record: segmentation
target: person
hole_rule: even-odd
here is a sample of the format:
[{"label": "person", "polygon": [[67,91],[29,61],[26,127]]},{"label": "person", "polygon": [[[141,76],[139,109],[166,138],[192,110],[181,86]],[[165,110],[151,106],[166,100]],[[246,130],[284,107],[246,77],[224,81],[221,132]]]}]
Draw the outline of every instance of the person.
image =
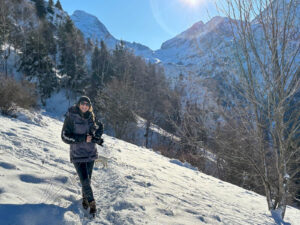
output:
[{"label": "person", "polygon": [[82,204],[83,208],[87,210],[90,206],[90,214],[95,215],[96,211],[96,203],[93,195],[93,191],[91,185],[91,181],[94,162],[98,157],[96,143],[102,145],[103,141],[101,137],[103,133],[103,126],[101,122],[95,120],[95,116],[93,112],[93,108],[90,99],[86,96],[81,96],[78,101],[75,105],[69,108],[66,114],[61,134],[61,138],[65,143],[70,144],[70,160],[73,164],[79,177],[82,188]]}]

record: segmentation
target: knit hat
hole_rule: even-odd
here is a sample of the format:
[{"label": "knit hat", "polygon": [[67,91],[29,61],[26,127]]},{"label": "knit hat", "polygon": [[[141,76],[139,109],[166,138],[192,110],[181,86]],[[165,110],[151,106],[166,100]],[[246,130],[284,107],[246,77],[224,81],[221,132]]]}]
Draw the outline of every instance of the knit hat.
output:
[{"label": "knit hat", "polygon": [[88,102],[91,106],[91,101],[89,97],[85,96],[81,96],[78,101],[78,105],[82,102]]}]

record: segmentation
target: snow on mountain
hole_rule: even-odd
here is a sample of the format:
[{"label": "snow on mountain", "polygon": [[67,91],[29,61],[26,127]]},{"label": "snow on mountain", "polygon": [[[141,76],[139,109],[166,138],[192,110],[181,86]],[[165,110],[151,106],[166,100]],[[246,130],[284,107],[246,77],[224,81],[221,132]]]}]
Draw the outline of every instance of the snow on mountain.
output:
[{"label": "snow on mountain", "polygon": [[95,42],[96,41],[101,42],[99,41],[103,40],[109,48],[113,49],[118,42],[118,40],[112,36],[103,24],[99,21],[97,17],[80,10],[76,10],[71,16],[71,18],[75,25],[83,34],[85,38],[89,38],[93,41]]},{"label": "snow on mountain", "polygon": [[161,60],[167,74],[171,77],[176,78],[181,73],[186,77],[199,78],[197,77],[206,78],[211,78],[221,73],[225,66],[228,59],[232,54],[231,44],[232,38],[229,34],[231,30],[229,20],[223,17],[215,17],[206,23],[200,22],[193,25],[192,27],[178,35],[172,39],[163,43],[161,48],[156,53],[156,57]]},{"label": "snow on mountain", "polygon": [[[93,221],[88,220],[80,206],[81,196],[81,188],[73,166],[69,161],[69,146],[62,142],[60,136],[62,121],[49,117],[45,113],[31,112],[26,111],[21,118],[11,118],[0,116],[0,168],[0,224],[36,225],[65,224],[111,224],[115,225],[128,224],[173,224],[188,224],[282,224],[268,212],[265,197],[201,173],[188,165],[176,160],[169,159],[148,149],[138,147],[120,140],[104,135],[105,144],[103,148],[98,146],[99,154],[109,158],[108,168],[104,169],[99,164],[94,168],[92,183],[98,207],[101,211]],[[287,207],[285,222],[294,225],[300,224],[300,211],[291,207]]]},{"label": "snow on mountain", "polygon": [[[205,79],[226,80],[226,75],[236,71],[233,71],[234,53],[232,30],[229,19],[225,17],[216,16],[206,23],[200,22],[196,23],[190,28],[171,39],[163,43],[159,50],[153,51],[144,45],[126,42],[126,46],[131,49],[135,54],[143,57],[146,59],[159,64],[163,66],[168,77],[172,79],[177,79],[179,74],[183,74],[185,78],[194,82],[198,79],[202,80]],[[77,27],[88,37],[98,36],[102,38],[109,34],[106,28],[101,24],[97,18],[89,14],[82,12],[73,14],[81,14],[73,19]],[[255,20],[253,20],[253,28],[258,40],[263,40],[262,33],[262,29],[259,25],[255,24]],[[283,12],[287,13],[289,0],[286,0],[284,5],[280,7],[279,16],[283,16]],[[297,33],[300,21],[298,16],[294,21],[295,25],[294,28]],[[297,6],[297,12],[300,12],[299,2],[296,2]],[[112,48],[116,43],[115,41],[112,46],[108,40],[107,44]],[[97,28],[106,32],[99,32],[101,31],[93,32]],[[287,48],[293,49],[293,44]],[[266,44],[262,42],[262,47]],[[299,56],[296,61],[300,61]],[[113,40],[116,41],[115,37]]]},{"label": "snow on mountain", "polygon": [[[221,17],[214,17],[213,19],[205,24],[201,21],[195,24],[189,29],[162,44],[161,49],[154,51],[143,45],[136,43],[125,42],[126,47],[132,50],[136,55],[144,57],[146,60],[163,65],[165,69],[167,76],[171,78],[177,78],[180,73],[182,73],[186,76],[194,76],[211,77],[217,65],[217,56],[220,50],[230,44],[227,44],[232,38],[228,36],[230,26],[227,18]],[[85,37],[94,41],[96,40],[100,41],[102,39],[110,49],[113,49],[119,41],[111,35],[104,25],[98,20],[98,18],[83,11],[76,10],[71,17],[77,28],[81,30]],[[223,51],[222,54],[226,57],[229,50],[227,51]]]},{"label": "snow on mountain", "polygon": [[[116,45],[116,44],[120,43],[120,40],[118,40],[110,34],[106,27],[100,22],[98,18],[90,14],[80,10],[76,10],[71,16],[71,18],[77,28],[83,33],[85,38],[89,38],[94,42],[103,40],[108,47],[110,49],[114,49]],[[153,51],[149,48],[148,47],[141,44],[135,42],[131,43],[126,41],[124,41],[126,47],[127,47],[133,51],[136,55],[142,56],[149,59],[152,58]]]}]

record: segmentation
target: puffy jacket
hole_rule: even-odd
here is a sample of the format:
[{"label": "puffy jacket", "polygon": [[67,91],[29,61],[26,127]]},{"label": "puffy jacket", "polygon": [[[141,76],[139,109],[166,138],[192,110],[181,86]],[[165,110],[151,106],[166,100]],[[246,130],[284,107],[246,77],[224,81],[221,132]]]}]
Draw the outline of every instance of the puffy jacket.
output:
[{"label": "puffy jacket", "polygon": [[90,134],[91,130],[95,130],[96,125],[93,117],[91,112],[87,112],[82,114],[80,110],[77,106],[71,106],[65,116],[64,124],[62,129],[61,136],[62,139],[65,143],[70,144],[70,158],[71,162],[89,162],[94,160],[98,158],[96,144],[92,142],[86,142],[86,138],[88,134]]}]

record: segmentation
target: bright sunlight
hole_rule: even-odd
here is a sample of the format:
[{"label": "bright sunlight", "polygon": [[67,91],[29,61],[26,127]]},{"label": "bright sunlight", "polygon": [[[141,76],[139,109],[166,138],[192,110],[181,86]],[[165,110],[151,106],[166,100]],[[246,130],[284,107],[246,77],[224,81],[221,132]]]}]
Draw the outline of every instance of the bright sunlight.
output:
[{"label": "bright sunlight", "polygon": [[185,4],[190,6],[193,7],[198,5],[202,2],[204,1],[202,0],[179,0]]}]

